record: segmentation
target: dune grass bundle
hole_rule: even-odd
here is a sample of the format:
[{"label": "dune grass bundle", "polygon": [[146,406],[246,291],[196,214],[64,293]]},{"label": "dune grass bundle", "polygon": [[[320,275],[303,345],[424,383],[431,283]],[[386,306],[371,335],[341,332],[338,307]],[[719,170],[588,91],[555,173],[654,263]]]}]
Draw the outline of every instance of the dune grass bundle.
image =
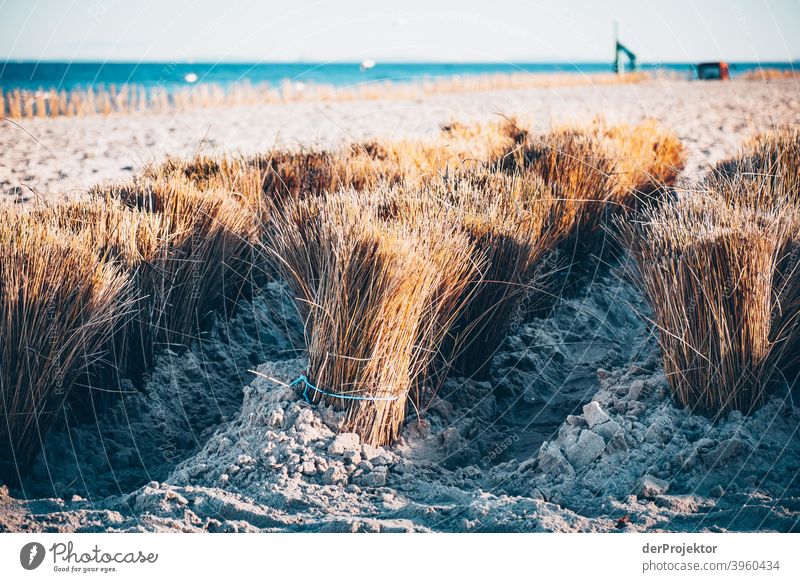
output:
[{"label": "dune grass bundle", "polygon": [[467,377],[487,377],[495,353],[504,339],[519,302],[524,298],[536,299],[536,295],[543,293],[543,279],[547,274],[536,272],[541,260],[557,243],[562,206],[551,190],[536,173],[510,174],[488,170],[480,172],[471,171],[450,175],[422,186],[399,187],[383,192],[385,214],[398,221],[414,221],[421,215],[425,221],[457,226],[471,242],[475,264],[483,264],[480,278],[474,279],[465,290],[463,310],[450,335],[451,343],[444,349],[448,364]]},{"label": "dune grass bundle", "polygon": [[171,178],[162,180],[141,180],[112,187],[105,193],[133,210],[157,215],[160,225],[159,244],[140,266],[136,278],[140,297],[147,298],[148,305],[139,310],[140,331],[146,355],[152,353],[154,344],[173,347],[188,345],[205,326],[210,315],[219,310],[224,310],[248,293],[248,286],[254,266],[254,247],[259,231],[255,217],[249,209],[225,192],[211,190],[201,191],[188,180]]},{"label": "dune grass bundle", "polygon": [[[81,248],[93,251],[102,262],[113,264],[128,274],[130,291],[124,299],[131,304],[109,338],[108,355],[103,366],[96,366],[93,371],[104,382],[113,382],[124,377],[137,377],[152,363],[153,347],[153,333],[149,325],[144,325],[146,314],[154,312],[155,299],[152,289],[146,284],[148,272],[161,272],[169,254],[167,228],[160,214],[132,210],[113,198],[92,197],[88,200],[71,202],[34,210],[31,214],[32,219],[59,229],[73,240]],[[83,397],[79,390],[71,394],[72,401]]]},{"label": "dune grass bundle", "polygon": [[[800,129],[793,127],[781,127],[754,136],[734,158],[722,162],[710,171],[704,180],[704,186],[726,204],[732,207],[783,213],[789,216],[800,207]],[[774,294],[777,299],[771,336],[776,345],[773,356],[781,370],[789,376],[794,377],[800,372],[800,282],[800,221],[796,221],[784,244],[774,277]]]},{"label": "dune grass bundle", "polygon": [[[265,247],[279,272],[290,284],[305,321],[312,382],[340,395],[413,395],[412,406],[422,409],[452,367],[469,376],[485,374],[499,345],[503,341],[514,309],[524,295],[536,292],[533,272],[539,260],[556,242],[553,227],[558,222],[552,193],[537,174],[518,176],[489,172],[451,176],[426,184],[385,184],[361,194],[351,190],[295,202],[273,216],[265,235]],[[406,402],[339,401],[330,400],[348,409],[348,426],[369,442],[390,443],[405,415]]]},{"label": "dune grass bundle", "polygon": [[261,155],[232,157],[212,157],[200,155],[190,160],[171,159],[148,170],[145,175],[155,180],[178,176],[188,179],[202,189],[214,188],[234,192],[265,219],[274,206],[295,198],[312,196],[344,189],[367,190],[382,184],[404,183],[409,184],[437,180],[442,174],[467,167],[478,168],[490,164],[526,135],[513,121],[467,125],[454,123],[443,126],[438,136],[432,139],[374,140],[353,143],[346,147],[330,150],[306,148],[294,151],[277,149]]},{"label": "dune grass bundle", "polygon": [[13,482],[40,446],[48,428],[73,388],[80,382],[88,369],[105,356],[103,349],[109,342],[117,323],[125,314],[128,277],[124,270],[104,261],[91,249],[70,237],[69,233],[20,213],[4,211],[0,217],[0,400],[2,421],[0,425],[0,458],[3,462],[3,478]]},{"label": "dune grass bundle", "polygon": [[771,131],[755,135],[737,155],[716,165],[707,175],[704,180],[704,186],[720,195],[728,204],[756,208],[770,208],[788,203],[800,205],[800,129],[793,127],[782,127]]},{"label": "dune grass bundle", "polygon": [[529,174],[524,177],[512,177],[510,182],[499,182],[499,191],[492,188],[480,191],[480,195],[493,197],[480,206],[473,199],[468,202],[477,206],[471,213],[468,206],[462,225],[480,253],[486,256],[487,264],[483,278],[475,283],[470,300],[462,315],[458,329],[460,335],[455,366],[464,376],[488,379],[491,364],[507,333],[512,317],[523,299],[529,298],[529,308],[542,300],[536,296],[545,294],[548,273],[539,272],[537,268],[547,253],[551,252],[558,241],[558,228],[561,206],[553,199],[552,192],[537,176]]},{"label": "dune grass bundle", "polygon": [[255,244],[261,231],[257,216],[228,191],[200,190],[190,180],[174,178],[160,180],[142,179],[96,189],[90,199],[22,212],[9,210],[2,213],[0,264],[0,359],[4,420],[0,441],[4,461],[21,471],[40,445],[52,417],[68,398],[75,412],[96,409],[93,386],[114,384],[125,378],[137,379],[150,368],[159,349],[185,347],[209,324],[214,313],[231,309],[241,297],[252,293],[251,276],[257,260]]},{"label": "dune grass bundle", "polygon": [[308,379],[324,393],[313,389],[309,395],[315,400],[324,400],[348,411],[343,429],[358,432],[364,441],[376,445],[388,444],[397,436],[412,394],[421,399],[428,390],[425,383],[445,334],[458,315],[464,293],[479,266],[474,261],[470,241],[454,227],[438,223],[406,223],[381,218],[376,197],[345,191],[330,196],[307,199],[285,207],[285,216],[274,217],[267,231],[265,249],[291,287],[306,324],[306,340],[309,356]]},{"label": "dune grass bundle", "polygon": [[800,216],[795,215],[792,227],[778,264],[774,279],[775,289],[774,293],[777,298],[778,304],[774,314],[771,338],[775,342],[774,357],[776,365],[791,383],[795,383],[800,375]]},{"label": "dune grass bundle", "polygon": [[588,245],[598,232],[610,205],[616,202],[611,199],[613,191],[611,177],[614,171],[615,161],[600,141],[588,132],[575,129],[557,129],[543,136],[530,136],[520,145],[503,158],[503,167],[513,172],[538,174],[543,181],[554,189],[554,195],[562,204],[560,220],[556,227],[561,239],[576,238]]},{"label": "dune grass bundle", "polygon": [[715,416],[734,409],[750,412],[762,402],[772,381],[792,378],[799,369],[800,272],[798,268],[800,253],[800,198],[798,192],[800,165],[800,132],[795,128],[781,128],[756,136],[732,159],[720,163],[707,174],[695,192],[679,192],[676,201],[644,213],[640,222],[626,222],[620,228],[638,263],[638,270],[659,329],[662,354],[670,386],[682,404]]},{"label": "dune grass bundle", "polygon": [[67,203],[35,211],[32,216],[63,229],[86,248],[93,250],[101,260],[115,264],[130,274],[134,305],[129,316],[115,333],[113,340],[117,372],[124,377],[137,377],[149,368],[159,347],[178,347],[188,345],[205,326],[212,313],[229,308],[240,298],[252,292],[250,281],[254,264],[254,244],[257,238],[258,226],[255,216],[225,192],[200,190],[186,180],[172,178],[161,180],[143,179],[96,188],[88,200]]},{"label": "dune grass bundle", "polygon": [[602,120],[595,120],[593,130],[601,141],[605,142],[615,163],[612,181],[614,185],[614,194],[626,208],[636,208],[649,201],[650,196],[666,186],[673,186],[685,165],[686,157],[685,151],[679,139],[671,132],[663,128],[655,120],[646,120],[635,125],[619,124],[611,125]]},{"label": "dune grass bundle", "polygon": [[657,325],[665,372],[674,395],[683,406],[711,415],[718,415],[734,409],[749,412],[762,403],[773,371],[771,355],[775,345],[771,337],[772,318],[775,307],[774,275],[795,219],[790,209],[758,210],[727,205],[713,194],[686,193],[677,203],[645,211],[640,220],[621,224],[621,229],[637,261],[639,273]]},{"label": "dune grass bundle", "polygon": [[598,239],[604,234],[603,227],[610,224],[612,216],[632,211],[646,202],[646,197],[660,188],[673,184],[684,165],[684,152],[679,140],[652,121],[647,121],[634,126],[624,125],[610,125],[601,120],[597,120],[589,127],[569,127],[557,128],[542,136],[527,134],[516,147],[503,157],[501,165],[507,169],[537,172],[547,184],[558,189],[557,195],[562,203],[560,230],[565,241],[579,244],[587,250],[596,251],[607,241]]},{"label": "dune grass bundle", "polygon": [[[460,292],[454,293],[456,276],[443,277],[451,298],[437,326],[441,343],[417,340],[417,346],[430,345],[435,357],[417,355],[414,366],[405,361],[400,368],[413,367],[414,373],[390,384],[389,394],[405,394],[421,383],[436,386],[452,367],[465,376],[487,377],[493,358],[522,299],[547,295],[540,267],[544,257],[567,239],[581,240],[588,234],[597,234],[610,214],[609,203],[624,204],[656,181],[674,180],[674,164],[666,171],[667,158],[680,150],[669,135],[651,125],[642,129],[638,142],[628,149],[639,157],[626,161],[625,175],[615,176],[622,143],[634,129],[594,126],[589,130],[558,130],[537,141],[511,121],[486,130],[454,125],[442,129],[452,146],[393,143],[367,143],[326,160],[330,167],[346,166],[352,174],[337,185],[352,189],[322,196],[294,196],[271,212],[265,234],[266,246],[283,278],[289,281],[308,326],[307,344],[310,360],[310,377],[326,386],[325,390],[339,394],[353,386],[370,387],[369,378],[399,377],[389,362],[381,363],[378,346],[409,340],[409,323],[438,320],[426,311],[420,320],[413,316],[408,324],[382,325],[381,340],[353,346],[354,339],[377,335],[371,327],[378,305],[392,305],[396,297],[383,291],[393,277],[408,284],[389,286],[405,292],[405,304],[423,305],[426,301],[411,300],[430,295],[431,290],[412,285],[420,276],[436,279],[434,274],[447,272],[436,252],[403,254],[415,260],[388,259],[387,249],[403,250],[424,225],[428,241],[460,238],[458,260],[468,252],[472,265],[481,267],[460,283]],[[384,442],[397,432],[405,406],[398,405],[392,415],[363,415],[361,409],[377,410],[376,402],[338,403],[348,409],[349,426],[371,442]],[[352,332],[354,322],[365,322],[366,336]],[[475,165],[465,164],[468,151],[476,152]],[[414,406],[422,406],[424,397],[416,396]],[[362,301],[356,309],[351,293]],[[395,345],[394,353],[406,353]]]},{"label": "dune grass bundle", "polygon": [[[276,150],[260,156],[216,157],[198,156],[190,160],[169,159],[133,181],[93,189],[90,200],[35,210],[26,218],[48,232],[62,232],[71,245],[103,268],[126,275],[110,310],[117,315],[91,349],[104,355],[82,369],[84,375],[108,373],[133,378],[150,368],[157,350],[187,346],[209,323],[214,312],[226,311],[267,277],[277,274],[289,285],[304,321],[309,362],[310,397],[346,409],[344,430],[356,431],[370,444],[388,444],[396,437],[409,408],[424,408],[452,368],[467,376],[485,377],[521,301],[543,297],[543,259],[568,240],[592,247],[609,217],[638,205],[638,195],[674,180],[681,147],[655,125],[629,128],[596,124],[587,129],[561,129],[537,138],[511,121],[479,125],[448,124],[434,140],[363,141],[337,150]],[[108,96],[88,94],[91,107],[105,109],[136,101],[136,94],[122,91]],[[262,272],[254,244],[270,268]]]}]

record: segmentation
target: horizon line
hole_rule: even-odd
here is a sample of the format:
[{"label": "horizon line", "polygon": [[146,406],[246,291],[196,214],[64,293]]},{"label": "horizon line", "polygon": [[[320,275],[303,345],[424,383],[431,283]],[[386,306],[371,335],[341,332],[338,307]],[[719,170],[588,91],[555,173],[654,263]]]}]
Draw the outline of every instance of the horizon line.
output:
[{"label": "horizon line", "polygon": [[[187,59],[118,59],[84,58],[71,59],[63,58],[49,58],[45,59],[0,57],[0,63],[30,63],[39,64],[43,63],[122,64],[160,64],[195,65],[240,64],[244,65],[295,64],[303,64],[322,65],[327,64],[360,65],[362,60],[316,60],[312,59],[280,60],[239,59],[231,60],[226,59],[214,60],[209,58]],[[613,59],[604,60],[594,59],[554,60],[537,59],[525,60],[421,60],[388,59],[382,60],[369,58],[379,64],[472,65],[533,65],[537,64],[560,65],[602,65],[613,63]],[[784,64],[789,65],[800,64],[800,56],[790,60],[786,59],[738,60],[725,60],[730,63],[755,64]],[[705,61],[713,61],[713,59],[696,59],[694,60],[668,60],[640,61],[639,65],[673,65],[694,64]]]}]

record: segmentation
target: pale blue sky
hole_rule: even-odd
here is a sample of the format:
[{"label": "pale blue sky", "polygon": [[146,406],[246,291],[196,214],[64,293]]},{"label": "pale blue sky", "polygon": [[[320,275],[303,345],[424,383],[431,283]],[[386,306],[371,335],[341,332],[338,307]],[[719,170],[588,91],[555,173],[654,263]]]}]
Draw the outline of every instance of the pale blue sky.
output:
[{"label": "pale blue sky", "polygon": [[612,20],[619,20],[621,37],[645,62],[713,60],[748,61],[794,60],[800,58],[800,0],[676,0],[672,1],[600,0],[547,1],[407,0],[388,2],[359,0],[283,1],[232,0],[180,2],[169,0],[0,0],[0,59],[178,61],[184,60],[233,61],[359,61],[363,59],[419,61],[609,61],[612,53]]}]

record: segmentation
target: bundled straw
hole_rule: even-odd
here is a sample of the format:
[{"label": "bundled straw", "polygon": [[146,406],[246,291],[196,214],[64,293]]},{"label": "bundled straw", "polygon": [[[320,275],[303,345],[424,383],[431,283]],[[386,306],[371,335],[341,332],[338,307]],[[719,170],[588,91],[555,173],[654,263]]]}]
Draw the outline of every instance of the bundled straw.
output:
[{"label": "bundled straw", "polygon": [[[115,265],[130,274],[128,284],[130,291],[125,298],[132,303],[111,336],[106,349],[110,366],[98,366],[92,371],[101,376],[98,381],[109,382],[143,373],[152,362],[153,342],[147,340],[153,333],[149,325],[144,325],[144,318],[155,312],[153,289],[146,284],[146,272],[154,270],[161,273],[169,255],[166,228],[161,215],[129,209],[113,198],[93,198],[85,201],[73,202],[33,210],[31,218],[60,230],[86,251],[94,252],[100,261]],[[83,399],[83,394],[73,392],[72,399]]]},{"label": "bundled straw", "polygon": [[637,208],[648,201],[653,194],[666,186],[672,186],[685,165],[686,157],[685,151],[679,139],[671,132],[666,130],[653,120],[647,120],[635,125],[609,125],[601,120],[596,120],[593,129],[599,140],[604,142],[615,162],[613,178],[614,194],[626,208]]},{"label": "bundled straw", "polygon": [[[150,367],[159,348],[187,346],[220,310],[225,312],[263,280],[254,244],[267,254],[270,268],[289,284],[306,324],[309,396],[346,409],[344,429],[359,432],[366,442],[385,445],[396,437],[409,407],[424,408],[453,367],[462,374],[485,376],[522,298],[543,297],[542,260],[568,240],[592,247],[609,216],[640,205],[639,195],[674,179],[682,157],[678,142],[652,124],[628,128],[596,124],[585,130],[565,129],[537,137],[509,122],[471,126],[448,124],[434,140],[369,141],[334,150],[273,151],[261,156],[171,159],[135,180],[93,190],[89,200],[9,215],[5,225],[0,294],[7,313],[0,325],[3,364],[15,373],[35,356],[16,351],[8,340],[24,336],[29,345],[27,322],[41,317],[43,301],[59,313],[57,335],[76,339],[63,369],[69,385],[138,377]],[[2,378],[6,418],[22,417],[42,401],[48,412],[64,402],[47,391],[54,373],[47,365],[39,365],[41,376]],[[31,424],[8,426],[1,442],[10,455],[13,443],[29,456],[36,449]],[[142,104],[141,94],[122,92],[84,95],[94,109],[112,110],[120,103]],[[35,292],[16,293],[20,285],[28,285],[27,271],[37,283]],[[33,349],[49,362],[47,350]],[[751,265],[738,255],[729,260]],[[86,400],[71,400],[79,408]]]},{"label": "bundled straw", "polygon": [[581,241],[582,245],[594,250],[599,247],[597,239],[601,226],[609,224],[612,216],[633,210],[641,206],[653,192],[674,183],[685,162],[682,145],[675,137],[650,120],[634,126],[609,124],[597,119],[591,126],[558,128],[542,136],[527,135],[523,141],[503,158],[503,167],[517,169],[523,168],[539,174],[547,184],[558,188],[563,205],[561,230],[565,239]]},{"label": "bundled straw", "polygon": [[412,224],[380,219],[374,198],[351,192],[300,201],[287,207],[285,216],[275,218],[269,226],[265,248],[294,291],[299,308],[306,321],[306,339],[309,355],[309,378],[316,388],[311,395],[348,410],[344,429],[358,432],[366,442],[377,445],[393,441],[405,416],[409,396],[415,389],[419,398],[442,339],[462,307],[460,299],[476,270],[469,240],[452,227],[441,224]]},{"label": "bundled straw", "polygon": [[713,196],[688,195],[674,204],[644,212],[641,222],[627,222],[621,228],[637,260],[639,272],[658,326],[665,371],[673,392],[681,404],[702,412],[716,415],[734,409],[750,412],[762,402],[771,372],[769,356],[774,344],[770,340],[772,315],[774,307],[773,282],[781,251],[789,235],[793,220],[788,210],[761,211],[727,206]]},{"label": "bundled straw", "polygon": [[215,188],[235,193],[251,206],[260,210],[265,219],[274,205],[290,199],[316,195],[351,188],[362,191],[384,184],[420,184],[438,180],[441,175],[450,171],[489,165],[520,141],[525,134],[513,121],[467,125],[452,123],[443,127],[435,139],[411,139],[391,141],[365,141],[334,150],[302,149],[295,151],[275,150],[265,154],[247,157],[211,157],[199,155],[189,161],[172,158],[146,172],[147,177],[157,179],[176,177],[186,178],[202,189]]},{"label": "bundled straw", "polygon": [[783,127],[773,131],[756,135],[736,157],[722,162],[709,172],[704,181],[705,185],[716,192],[730,205],[758,208],[770,208],[788,203],[800,205],[800,129],[793,127]]},{"label": "bundled straw", "polygon": [[[324,166],[349,168],[350,174],[337,184],[329,178],[342,172],[326,173],[321,188],[355,188],[319,196],[320,184],[311,185],[304,197],[302,188],[292,187],[269,214],[264,244],[278,271],[290,282],[307,325],[307,344],[312,382],[348,410],[348,425],[370,443],[386,443],[402,423],[405,406],[365,400],[378,394],[405,395],[421,384],[431,387],[416,394],[412,404],[424,407],[424,394],[434,391],[451,367],[468,376],[487,377],[495,353],[522,298],[544,295],[541,260],[567,239],[578,240],[601,229],[611,201],[621,205],[658,180],[673,180],[675,175],[663,169],[680,145],[662,146],[672,137],[647,125],[632,150],[639,156],[621,178],[614,179],[623,135],[637,130],[595,126],[590,131],[558,130],[537,140],[510,121],[488,131],[453,125],[442,132],[457,145],[450,150],[416,144],[370,144],[327,158]],[[423,281],[436,282],[450,299],[441,319],[423,309],[434,287],[421,286]],[[391,318],[400,305],[418,307],[411,315],[404,311],[404,324]],[[381,359],[383,353],[411,353],[420,352],[410,360]],[[414,325],[439,330],[412,340]],[[469,257],[475,271],[460,280],[458,275],[466,266],[461,257]],[[281,173],[280,184],[297,184],[291,178],[291,162]],[[478,166],[464,165],[467,150],[477,153]],[[490,136],[483,146],[470,142],[475,134]],[[457,257],[460,263],[448,269],[448,257]],[[492,160],[499,160],[503,171],[494,171]],[[373,413],[380,407],[393,410],[391,414]],[[397,372],[399,368],[413,370],[407,377]],[[355,163],[367,157],[371,165]],[[378,314],[385,323],[377,327]]]},{"label": "bundled straw", "polygon": [[[783,213],[790,217],[800,206],[800,129],[793,127],[783,127],[755,136],[736,157],[718,164],[706,177],[704,184],[729,206]],[[800,268],[800,221],[796,221],[780,253],[781,257],[774,278],[774,294],[777,299],[776,310],[773,319],[771,338],[777,345],[773,355],[781,370],[793,377],[800,371]]]},{"label": "bundled straw", "polygon": [[250,210],[225,193],[213,190],[199,191],[190,181],[173,178],[153,181],[145,180],[113,187],[108,194],[132,209],[158,215],[161,224],[160,245],[142,266],[137,276],[142,297],[149,298],[148,305],[140,310],[145,355],[152,354],[154,344],[169,346],[186,346],[205,325],[212,313],[236,302],[246,290],[253,266],[253,247],[258,231],[254,216]]},{"label": "bundled straw", "polygon": [[201,191],[185,177],[137,180],[96,190],[89,200],[35,209],[28,214],[6,210],[2,216],[0,267],[0,360],[4,426],[0,436],[0,459],[21,469],[36,451],[54,414],[67,398],[77,410],[93,409],[94,395],[90,389],[95,383],[118,385],[122,378],[136,379],[149,369],[159,348],[187,346],[209,322],[213,313],[230,309],[241,296],[251,293],[251,272],[255,266],[254,244],[260,231],[257,215],[229,192],[212,189]]},{"label": "bundled straw", "polygon": [[68,233],[17,213],[3,212],[0,218],[0,407],[0,459],[4,478],[15,480],[24,466],[39,448],[47,430],[74,386],[80,382],[89,368],[105,356],[102,350],[109,342],[117,323],[125,315],[129,278],[122,270],[104,261],[90,248],[71,238]]},{"label": "bundled straw", "polygon": [[[475,262],[486,262],[482,278],[469,285],[466,306],[453,331],[453,365],[462,375],[486,378],[495,353],[505,337],[512,315],[523,298],[534,298],[543,293],[544,275],[536,270],[544,256],[553,249],[559,238],[558,227],[561,221],[563,206],[554,193],[536,174],[530,172],[514,175],[488,172],[454,176],[417,191],[416,198],[427,198],[429,205],[441,204],[450,210],[446,220],[459,226],[473,244]],[[406,210],[397,215],[415,215]]]}]

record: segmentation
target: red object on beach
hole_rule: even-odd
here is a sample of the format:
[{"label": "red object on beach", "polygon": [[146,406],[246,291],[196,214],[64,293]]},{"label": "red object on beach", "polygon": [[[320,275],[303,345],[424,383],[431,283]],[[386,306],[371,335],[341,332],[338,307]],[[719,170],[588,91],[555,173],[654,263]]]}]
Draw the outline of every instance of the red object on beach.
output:
[{"label": "red object on beach", "polygon": [[697,78],[700,80],[729,80],[730,78],[729,66],[727,62],[722,61],[720,62],[707,62],[698,64],[696,67]]}]

